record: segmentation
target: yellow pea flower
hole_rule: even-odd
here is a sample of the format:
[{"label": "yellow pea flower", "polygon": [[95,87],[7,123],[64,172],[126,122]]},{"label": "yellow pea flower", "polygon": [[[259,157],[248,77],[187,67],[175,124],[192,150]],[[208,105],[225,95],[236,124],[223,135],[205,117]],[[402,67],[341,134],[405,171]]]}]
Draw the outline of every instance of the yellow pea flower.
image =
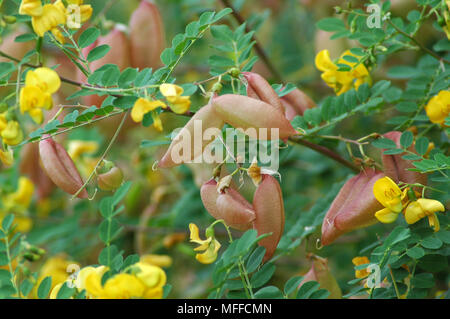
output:
[{"label": "yellow pea flower", "polygon": [[130,274],[124,273],[120,273],[107,280],[104,286],[103,291],[102,297],[109,299],[124,299],[139,298],[143,297],[145,290],[145,285],[136,277]]},{"label": "yellow pea flower", "polygon": [[51,109],[53,105],[51,94],[55,93],[61,86],[61,81],[57,73],[49,68],[43,67],[28,71],[25,80],[25,85],[20,92],[20,110],[23,115],[27,111],[34,121],[39,124],[43,122],[43,113],[41,109]]},{"label": "yellow pea flower", "polygon": [[442,124],[445,122],[445,118],[449,115],[450,111],[450,91],[444,91],[444,90],[437,93],[439,94],[430,99],[425,108],[426,113],[432,123]]},{"label": "yellow pea flower", "polygon": [[11,194],[10,195],[10,199],[16,206],[20,206],[26,208],[30,205],[34,191],[34,185],[31,180],[26,177],[23,177],[23,176],[19,178],[17,191]]},{"label": "yellow pea flower", "polygon": [[0,149],[0,159],[2,163],[6,166],[10,166],[12,165],[14,160],[13,155],[13,151],[10,149],[4,150]]},{"label": "yellow pea flower", "polygon": [[21,143],[23,139],[23,133],[21,128],[18,122],[16,121],[8,121],[6,127],[2,130],[1,131],[1,136],[5,144],[13,146]]},{"label": "yellow pea flower", "polygon": [[42,15],[36,15],[32,16],[32,27],[35,32],[39,37],[43,37],[46,32],[50,31],[58,26],[58,25],[66,23],[66,13],[57,6],[53,4],[45,4],[42,9]]},{"label": "yellow pea flower", "polygon": [[403,207],[402,201],[405,199],[407,192],[407,188],[402,192],[398,186],[393,180],[386,176],[377,180],[374,184],[373,188],[373,192],[375,197],[385,208],[376,212],[375,216],[380,222],[385,223],[390,223],[394,222],[397,218],[399,213],[402,211]]},{"label": "yellow pea flower", "polygon": [[161,299],[163,296],[163,288],[166,283],[167,278],[165,273],[160,267],[141,262],[139,262],[134,265],[132,265],[140,270],[134,275],[145,285],[145,290],[142,296],[146,299]]},{"label": "yellow pea flower", "polygon": [[[352,259],[352,263],[356,266],[358,266],[368,264],[370,263],[370,260],[366,257],[364,256],[362,257],[359,256]],[[363,269],[361,270],[355,270],[355,278],[359,278],[358,279],[367,277],[370,273],[366,270],[368,269]]]},{"label": "yellow pea flower", "polygon": [[317,55],[315,59],[315,64],[318,69],[323,72],[321,77],[328,85],[334,89],[337,95],[344,93],[354,87],[357,89],[364,83],[370,83],[371,79],[367,68],[362,64],[357,65],[357,63],[349,62],[342,58],[347,55],[357,57],[349,51],[345,51],[341,56],[337,62],[339,64],[345,64],[351,67],[351,71],[338,71],[339,67],[331,59],[328,50],[322,50]]},{"label": "yellow pea flower", "polygon": [[214,262],[217,258],[217,253],[221,246],[219,242],[212,236],[208,236],[205,240],[200,239],[198,227],[195,224],[191,223],[189,224],[190,234],[190,241],[199,244],[199,246],[193,250],[198,251],[204,251],[202,254],[198,253],[195,258],[201,263],[206,264],[210,264]]},{"label": "yellow pea flower", "polygon": [[439,231],[440,227],[439,221],[435,213],[439,211],[444,213],[445,209],[443,204],[436,200],[422,198],[417,200],[410,203],[407,207],[405,211],[405,219],[408,224],[413,224],[423,218],[428,217],[429,223],[435,232]]},{"label": "yellow pea flower", "polygon": [[177,85],[164,83],[160,87],[160,91],[162,95],[166,97],[167,101],[171,102],[171,108],[174,112],[178,114],[182,114],[188,111],[190,107],[191,103],[189,96],[181,96],[184,92],[183,88]]},{"label": "yellow pea flower", "polygon": [[86,297],[93,299],[102,294],[103,289],[101,285],[101,279],[106,272],[109,271],[107,267],[103,266],[95,267],[89,266],[83,268],[79,271],[75,281],[75,285],[79,291],[86,290]]},{"label": "yellow pea flower", "polygon": [[150,101],[143,98],[139,98],[135,103],[132,109],[131,114],[131,118],[136,122],[142,122],[144,115],[150,112],[153,120],[153,125],[158,131],[162,131],[162,123],[157,112],[155,111],[158,107],[165,108],[167,107],[165,103],[159,100]]}]

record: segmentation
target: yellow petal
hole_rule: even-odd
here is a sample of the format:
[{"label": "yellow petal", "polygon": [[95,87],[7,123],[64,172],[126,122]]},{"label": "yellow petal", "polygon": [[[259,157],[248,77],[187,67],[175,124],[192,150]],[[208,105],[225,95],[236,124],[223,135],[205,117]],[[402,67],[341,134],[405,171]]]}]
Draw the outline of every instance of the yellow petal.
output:
[{"label": "yellow petal", "polygon": [[153,110],[151,114],[153,121],[153,125],[157,131],[161,132],[163,131],[163,127],[161,119],[160,120],[159,114],[154,111]]},{"label": "yellow petal", "polygon": [[373,188],[373,192],[376,199],[385,207],[390,208],[394,212],[398,213],[401,212],[402,208],[401,198],[402,194],[401,190],[393,180],[386,176],[377,180],[374,184]]},{"label": "yellow petal", "polygon": [[198,254],[196,255],[196,259],[201,263],[206,264],[210,264],[214,262],[217,258],[217,253],[221,246],[220,243],[216,240],[214,240],[203,254]]},{"label": "yellow petal", "polygon": [[64,283],[60,283],[56,285],[51,291],[49,298],[52,299],[57,299],[58,292],[59,292]]},{"label": "yellow petal", "polygon": [[[30,78],[30,82],[29,85],[35,85],[41,88],[41,90],[47,93],[52,94],[58,91],[61,85],[61,81],[57,72],[49,68],[45,67],[41,67],[34,70],[35,77]],[[27,76],[26,82],[28,79],[28,73]],[[37,80],[37,83],[33,82]],[[25,83],[28,85],[28,82]]]},{"label": "yellow petal", "polygon": [[42,123],[44,118],[42,109],[37,108],[33,108],[35,109],[32,109],[28,112],[30,116],[33,120],[35,123],[40,124]]},{"label": "yellow petal", "polygon": [[99,147],[98,143],[93,141],[73,140],[69,142],[68,148],[68,152],[71,158],[75,161],[79,159],[82,155],[87,154],[92,154],[96,153]]},{"label": "yellow petal", "polygon": [[5,144],[13,146],[18,144],[22,142],[23,138],[23,133],[18,122],[16,121],[9,121],[7,124],[6,128],[2,130],[1,135],[2,139]]},{"label": "yellow petal", "polygon": [[408,224],[413,224],[415,223],[426,216],[426,215],[421,206],[417,201],[412,201],[407,207],[405,211],[405,219]]},{"label": "yellow petal", "polygon": [[363,256],[361,257],[359,256],[352,258],[352,263],[356,266],[367,264],[371,263],[370,262],[368,258],[369,257]]},{"label": "yellow petal", "polygon": [[160,85],[160,91],[163,96],[168,97],[173,97],[180,96],[184,91],[182,87],[173,84],[169,84],[165,83],[165,84]]},{"label": "yellow petal", "polygon": [[425,112],[426,110],[427,115],[432,123],[437,123],[439,124],[444,123],[445,119],[448,114],[445,114],[448,112],[444,112],[444,103],[443,105],[439,97],[440,96],[434,96],[434,97],[430,99],[430,100],[425,107]]},{"label": "yellow petal", "polygon": [[399,214],[394,212],[388,208],[383,208],[385,209],[380,210],[375,213],[375,216],[380,222],[385,223],[390,223],[394,222],[397,218]]},{"label": "yellow petal", "polygon": [[190,98],[187,96],[179,96],[181,97],[172,98],[168,98],[168,101],[172,103],[171,110],[177,114],[182,114],[186,113],[189,109],[191,104]]},{"label": "yellow petal", "polygon": [[4,151],[5,150],[0,149],[0,159],[2,163],[6,166],[11,166],[13,163],[14,162],[13,153],[12,149],[8,149]]},{"label": "yellow petal", "polygon": [[318,69],[323,72],[330,70],[337,70],[337,66],[332,62],[328,50],[321,50],[316,56],[315,60],[315,64]]},{"label": "yellow petal", "polygon": [[440,223],[438,218],[436,214],[428,215],[429,225],[433,228],[434,232],[438,232],[440,229]]},{"label": "yellow petal", "polygon": [[92,9],[91,5],[82,5],[80,6],[81,18],[81,23],[83,23],[87,21],[91,18],[93,11],[93,7]]},{"label": "yellow petal", "polygon": [[165,103],[159,100],[151,101],[148,100],[143,98],[139,98],[135,103],[132,109],[131,114],[132,119],[136,122],[140,122],[142,121],[145,114],[149,112],[154,110],[159,107],[165,108],[166,107]]},{"label": "yellow petal", "polygon": [[444,213],[445,209],[444,205],[440,202],[436,200],[421,198],[417,200],[417,201],[428,216],[429,215],[433,214],[439,211]]},{"label": "yellow petal", "polygon": [[43,6],[43,10],[42,15],[32,17],[32,27],[35,32],[39,37],[43,37],[46,32],[51,30],[61,24],[65,24],[66,20],[65,12],[63,12],[56,6],[52,4],[47,4]]},{"label": "yellow petal", "polygon": [[43,9],[42,5],[41,0],[22,0],[22,1],[19,8],[19,14],[24,15],[35,16],[39,16],[43,14]]}]

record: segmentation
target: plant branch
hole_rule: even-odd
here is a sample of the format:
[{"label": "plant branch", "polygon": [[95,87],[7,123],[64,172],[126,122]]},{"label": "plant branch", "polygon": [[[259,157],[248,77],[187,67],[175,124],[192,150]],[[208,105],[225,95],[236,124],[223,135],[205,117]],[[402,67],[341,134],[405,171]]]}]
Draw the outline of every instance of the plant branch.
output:
[{"label": "plant branch", "polygon": [[[274,77],[276,81],[280,83],[284,83],[283,79],[281,75],[277,70],[269,59],[264,50],[255,36],[252,36],[252,40],[255,41],[254,47],[257,54],[270,71]],[[245,23],[245,19],[241,15],[234,7],[229,0],[220,0],[224,7],[229,7],[232,11],[233,16],[239,24]],[[245,31],[247,34],[251,31],[246,24]]]},{"label": "plant branch", "polygon": [[347,167],[356,172],[359,172],[360,170],[358,167],[349,161],[341,157],[340,155],[325,147],[317,144],[315,144],[304,139],[299,136],[294,136],[289,138],[290,141],[296,144],[302,145],[322,154]]}]

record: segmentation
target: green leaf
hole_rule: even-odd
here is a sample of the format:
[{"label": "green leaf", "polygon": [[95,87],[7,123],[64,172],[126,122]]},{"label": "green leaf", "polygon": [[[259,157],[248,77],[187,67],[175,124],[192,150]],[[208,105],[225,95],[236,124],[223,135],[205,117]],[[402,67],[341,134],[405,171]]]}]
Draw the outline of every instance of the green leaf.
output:
[{"label": "green leaf", "polygon": [[2,225],[2,227],[3,231],[8,232],[13,222],[14,218],[14,214],[10,214],[3,218]]},{"label": "green leaf", "polygon": [[443,244],[443,243],[440,239],[433,235],[425,238],[424,238],[420,241],[420,245],[425,248],[430,249],[439,249]]},{"label": "green leaf", "polygon": [[158,141],[146,140],[142,140],[141,143],[140,147],[143,148],[152,147],[156,146],[167,145],[171,143],[171,141]]},{"label": "green leaf", "polygon": [[44,278],[40,284],[38,288],[37,295],[39,299],[43,299],[47,298],[50,292],[52,282],[52,278],[49,276],[45,278]]},{"label": "green leaf", "polygon": [[322,30],[330,32],[335,31],[341,31],[346,30],[346,28],[345,24],[341,19],[335,18],[325,18],[316,23],[317,28],[321,29]]},{"label": "green leaf", "polygon": [[276,267],[274,264],[269,262],[270,263],[265,264],[259,271],[252,275],[251,282],[252,287],[257,288],[261,287],[262,286],[270,280],[274,273],[276,269]]},{"label": "green leaf", "polygon": [[97,47],[90,51],[87,57],[87,61],[90,62],[100,59],[103,57],[110,51],[111,47],[108,45],[104,44]]},{"label": "green leaf", "polygon": [[415,68],[408,66],[395,66],[390,69],[389,69],[387,74],[389,78],[398,79],[404,79],[411,78],[418,74],[417,70]]},{"label": "green leaf", "polygon": [[448,258],[445,256],[440,255],[436,254],[429,254],[420,259],[418,263],[418,267],[426,271],[433,272],[437,272],[442,271],[448,269]]},{"label": "green leaf", "polygon": [[114,206],[118,204],[125,196],[128,192],[132,184],[129,180],[128,182],[123,183],[116,191],[113,197],[114,199],[113,204]]},{"label": "green leaf", "polygon": [[57,294],[56,299],[69,299],[74,296],[75,291],[76,291],[74,287],[68,287],[67,282],[65,282],[61,287]]},{"label": "green leaf", "polygon": [[261,263],[265,254],[266,250],[263,246],[258,246],[253,252],[248,259],[246,265],[246,269],[248,273],[251,273],[257,269],[257,268]]},{"label": "green leaf", "polygon": [[406,132],[403,132],[400,139],[400,143],[402,147],[406,149],[407,148],[411,146],[413,142],[414,138],[413,133],[409,131],[404,131]]},{"label": "green leaf", "polygon": [[283,297],[282,293],[277,287],[273,286],[268,286],[261,289],[254,294],[255,298],[260,299],[279,299]]},{"label": "green leaf", "polygon": [[85,48],[95,42],[100,35],[100,30],[94,27],[92,27],[87,29],[80,35],[79,39],[78,44],[80,48]]},{"label": "green leaf", "polygon": [[410,257],[414,259],[418,259],[422,258],[425,254],[425,251],[420,247],[416,247],[418,246],[414,247],[413,247],[407,250],[406,249],[406,254]]},{"label": "green leaf", "polygon": [[415,148],[418,154],[423,155],[427,153],[429,142],[428,138],[424,137],[421,137],[417,139],[415,144]]},{"label": "green leaf", "polygon": [[285,295],[289,295],[290,294],[295,290],[296,290],[299,285],[303,279],[303,276],[296,276],[291,278],[285,283],[284,290]]},{"label": "green leaf", "polygon": [[402,227],[403,226],[398,226],[391,232],[384,242],[385,247],[391,247],[398,243],[399,242],[404,240],[410,237],[411,235],[410,229]]},{"label": "green leaf", "polygon": [[429,273],[420,273],[422,274],[418,274],[411,279],[411,283],[412,287],[419,288],[430,288],[434,287],[435,283],[434,279],[433,274]]},{"label": "green leaf", "polygon": [[163,299],[166,299],[170,293],[172,289],[172,285],[168,284],[167,284],[163,286]]},{"label": "green leaf", "polygon": [[23,34],[16,37],[14,41],[17,42],[24,42],[33,41],[37,39],[38,38],[36,34],[32,33],[25,33],[27,34]]},{"label": "green leaf", "polygon": [[327,299],[329,297],[330,293],[328,290],[324,289],[320,289],[316,291],[315,291],[310,295],[309,299]]},{"label": "green leaf", "polygon": [[296,296],[296,299],[308,299],[313,293],[319,289],[320,285],[318,282],[314,281],[307,281],[309,282],[305,282],[299,289]]},{"label": "green leaf", "polygon": [[392,140],[387,138],[380,138],[372,142],[372,145],[377,148],[386,149],[396,148],[397,147],[396,143]]}]

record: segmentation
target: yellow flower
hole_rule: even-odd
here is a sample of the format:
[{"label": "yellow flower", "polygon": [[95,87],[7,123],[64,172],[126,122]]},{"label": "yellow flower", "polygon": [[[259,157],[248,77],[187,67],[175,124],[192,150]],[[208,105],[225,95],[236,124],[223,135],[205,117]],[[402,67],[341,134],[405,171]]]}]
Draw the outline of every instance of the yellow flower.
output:
[{"label": "yellow flower", "polygon": [[170,256],[164,255],[149,254],[141,256],[140,261],[140,262],[160,267],[170,267],[172,264],[172,259]]},{"label": "yellow flower", "polygon": [[28,71],[25,81],[25,86],[21,89],[20,96],[20,110],[23,115],[27,111],[34,121],[39,124],[43,122],[43,117],[42,108],[49,110],[53,105],[51,94],[55,93],[60,87],[61,81],[58,75],[54,70],[44,67]]},{"label": "yellow flower", "polygon": [[450,111],[450,91],[440,91],[437,95],[430,99],[429,103],[425,106],[425,110],[431,122],[434,123],[442,124],[445,122],[445,118],[449,115]]},{"label": "yellow flower", "polygon": [[0,159],[2,163],[6,166],[10,166],[12,165],[14,160],[13,156],[13,152],[11,149],[7,149],[5,150],[0,149]]},{"label": "yellow flower", "polygon": [[5,144],[13,146],[18,144],[22,142],[23,138],[23,133],[18,122],[16,121],[8,121],[6,127],[2,130],[1,131],[1,136]]},{"label": "yellow flower", "polygon": [[109,299],[124,299],[139,298],[143,297],[145,290],[145,286],[143,282],[136,277],[130,274],[124,273],[120,273],[107,280],[104,286],[103,293],[102,297]]},{"label": "yellow flower", "polygon": [[19,8],[19,14],[24,15],[35,16],[39,16],[43,14],[43,9],[42,5],[41,0],[22,0],[22,1]]},{"label": "yellow flower", "polygon": [[376,212],[375,216],[380,222],[385,223],[390,223],[394,222],[397,218],[399,213],[402,211],[403,207],[402,200],[406,197],[407,189],[402,192],[395,182],[388,177],[384,177],[377,180],[374,184],[373,188],[373,192],[375,197],[385,208]]},{"label": "yellow flower", "polygon": [[101,279],[106,272],[108,271],[108,267],[102,266],[96,267],[88,266],[80,270],[77,276],[75,281],[75,285],[79,291],[86,290],[86,297],[93,299],[102,294],[103,290],[101,283]]},{"label": "yellow flower", "polygon": [[[358,266],[368,264],[371,262],[369,260],[366,256],[360,257],[359,256],[352,259],[352,263],[356,266]],[[368,269],[363,269],[361,270],[355,270],[355,278],[359,278],[358,279],[367,277],[370,273],[366,270]]]},{"label": "yellow flower", "polygon": [[199,236],[199,232],[198,228],[195,224],[191,223],[189,224],[190,234],[190,241],[199,244],[199,246],[193,250],[198,251],[204,251],[201,255],[199,252],[196,256],[196,258],[200,263],[207,264],[213,263],[217,258],[217,253],[221,246],[219,242],[212,236],[208,236],[206,240],[201,240]]},{"label": "yellow flower", "polygon": [[142,296],[146,299],[161,299],[163,296],[163,288],[166,283],[167,278],[165,273],[160,267],[141,262],[134,265],[139,271],[134,275],[145,285],[145,290]]},{"label": "yellow flower", "polygon": [[[321,76],[328,86],[332,87],[335,91],[337,95],[344,93],[352,88],[358,89],[361,84],[371,82],[370,76],[368,71],[364,64],[360,63],[346,61],[343,57],[347,55],[349,56],[358,57],[349,51],[345,51],[338,60],[336,64],[331,59],[328,50],[322,50],[317,55],[315,59],[316,68],[323,72]],[[349,71],[338,71],[339,68],[337,64],[343,64],[347,65],[352,69]]]},{"label": "yellow flower", "polygon": [[150,101],[143,98],[139,98],[135,103],[132,109],[131,114],[133,121],[138,122],[142,122],[144,115],[152,111],[151,115],[153,120],[153,125],[158,131],[162,131],[162,124],[158,114],[155,110],[159,107],[163,108],[167,107],[165,103],[159,100]]},{"label": "yellow flower", "polygon": [[97,142],[93,141],[73,140],[69,142],[68,147],[68,153],[73,160],[76,161],[83,155],[86,154],[93,154],[97,152],[99,146]]},{"label": "yellow flower", "polygon": [[428,217],[429,223],[435,232],[439,231],[440,227],[439,221],[435,213],[439,211],[444,213],[445,209],[443,204],[436,200],[422,198],[415,201],[411,202],[408,206],[405,211],[405,219],[408,224],[413,224],[423,218]]},{"label": "yellow flower", "polygon": [[19,178],[18,185],[18,189],[13,193],[9,195],[11,200],[16,206],[20,206],[26,208],[30,205],[34,191],[34,185],[31,180],[26,177],[21,177]]},{"label": "yellow flower", "polygon": [[40,37],[44,36],[45,32],[50,31],[58,26],[58,25],[66,23],[66,13],[57,6],[53,4],[45,4],[42,9],[42,15],[36,15],[32,16],[32,27],[36,34]]},{"label": "yellow flower", "polygon": [[162,84],[160,87],[160,91],[166,98],[171,104],[171,108],[174,113],[181,114],[185,113],[189,110],[191,103],[189,96],[181,96],[184,91],[182,87],[172,84]]}]

